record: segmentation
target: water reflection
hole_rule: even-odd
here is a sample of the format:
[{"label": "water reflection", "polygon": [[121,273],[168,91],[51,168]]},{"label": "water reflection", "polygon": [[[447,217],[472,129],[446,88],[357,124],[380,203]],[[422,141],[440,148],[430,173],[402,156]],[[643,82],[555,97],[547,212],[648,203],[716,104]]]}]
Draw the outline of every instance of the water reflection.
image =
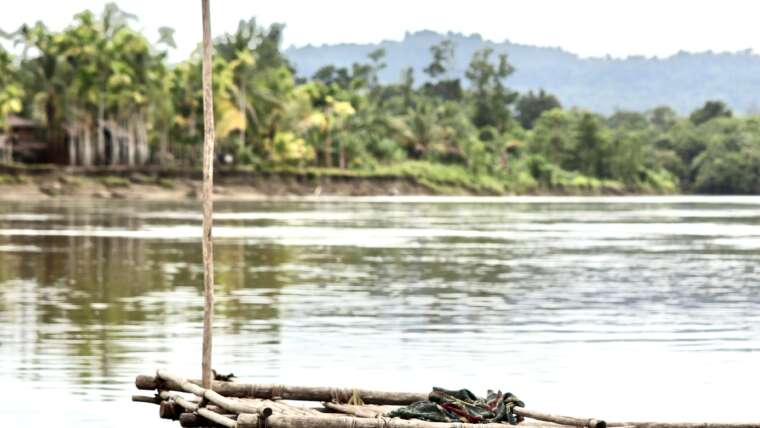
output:
[{"label": "water reflection", "polygon": [[[216,236],[217,325],[215,340],[217,366],[249,379],[295,383],[354,385],[392,389],[426,390],[432,385],[506,388],[518,392],[535,408],[626,418],[642,417],[628,404],[644,393],[653,399],[647,416],[669,419],[713,419],[708,409],[692,406],[707,392],[716,394],[716,404],[731,410],[720,418],[755,419],[745,384],[760,382],[753,357],[760,349],[760,276],[755,268],[760,257],[760,198],[484,199],[432,200],[424,198],[405,202],[369,200],[290,201],[218,204]],[[133,375],[168,365],[185,374],[199,371],[202,275],[198,206],[190,203],[81,202],[16,203],[0,206],[0,379],[16,395],[1,402],[13,404],[8,413],[22,421],[38,412],[26,403],[33,397],[49,397],[69,409],[67,422],[79,426],[128,426],[138,422],[156,426],[155,410],[128,402]],[[116,421],[110,412],[128,412],[134,420]],[[608,388],[577,388],[587,384],[606,384]]]}]

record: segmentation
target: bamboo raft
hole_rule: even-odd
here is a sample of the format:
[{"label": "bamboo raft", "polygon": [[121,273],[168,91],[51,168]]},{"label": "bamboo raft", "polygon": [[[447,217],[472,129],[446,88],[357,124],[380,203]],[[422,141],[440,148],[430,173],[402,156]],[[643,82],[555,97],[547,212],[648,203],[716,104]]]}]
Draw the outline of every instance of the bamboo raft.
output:
[{"label": "bamboo raft", "polygon": [[[132,396],[132,401],[158,404],[160,418],[180,421],[181,427],[272,428],[508,428],[507,423],[485,423],[481,424],[432,422],[413,419],[388,418],[386,414],[397,407],[428,399],[428,393],[391,392],[340,388],[292,386],[269,384],[251,384],[223,381],[213,381],[211,389],[202,388],[199,380],[187,380],[160,369],[155,375],[141,375],[136,377],[135,384],[139,390],[156,390],[154,396],[138,395]],[[609,422],[595,418],[583,418],[555,415],[515,406],[514,413],[526,419],[519,425],[534,428],[608,428],[760,428],[760,423],[624,422]]]}]

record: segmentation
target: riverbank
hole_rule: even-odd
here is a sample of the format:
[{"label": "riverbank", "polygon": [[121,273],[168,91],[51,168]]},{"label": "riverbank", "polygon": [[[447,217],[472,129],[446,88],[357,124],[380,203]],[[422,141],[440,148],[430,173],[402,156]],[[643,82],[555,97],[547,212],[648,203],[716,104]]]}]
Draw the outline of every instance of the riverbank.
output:
[{"label": "riverbank", "polygon": [[[263,199],[273,197],[336,196],[409,196],[432,195],[495,196],[510,195],[602,195],[651,194],[647,192],[629,191],[614,183],[596,182],[580,182],[575,185],[550,189],[530,188],[511,189],[492,177],[471,175],[465,170],[420,164],[407,164],[404,168],[370,171],[357,171],[320,169],[265,171],[219,168],[215,171],[215,198],[219,200]],[[123,168],[117,167],[75,168],[51,166],[5,165],[0,165],[0,200],[27,200],[100,198],[147,200],[171,200],[194,199],[199,198],[202,178],[200,171],[151,167]]]},{"label": "riverbank", "polygon": [[[0,200],[41,200],[54,198],[67,199],[99,198],[149,200],[179,200],[200,198],[202,180],[193,173],[180,173],[176,171],[160,171],[147,169],[131,170],[112,170],[52,169],[47,171],[30,174],[0,173]],[[236,171],[220,171],[215,174],[215,200],[235,200],[260,199],[276,196],[328,196],[424,195],[435,194],[433,190],[415,181],[401,177],[357,177],[334,175],[316,176],[288,173],[255,173]]]}]

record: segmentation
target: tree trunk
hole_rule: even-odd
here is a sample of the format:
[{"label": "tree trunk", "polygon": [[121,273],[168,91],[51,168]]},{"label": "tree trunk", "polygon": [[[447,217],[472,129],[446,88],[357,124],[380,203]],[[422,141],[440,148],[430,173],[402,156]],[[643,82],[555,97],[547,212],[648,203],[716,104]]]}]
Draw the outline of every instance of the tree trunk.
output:
[{"label": "tree trunk", "polygon": [[212,359],[212,329],[214,294],[214,280],[212,230],[213,217],[213,179],[214,145],[215,141],[212,74],[212,46],[210,22],[210,0],[202,0],[203,54],[202,74],[204,126],[203,165],[203,185],[202,189],[203,207],[203,225],[202,244],[204,268],[204,297],[205,295],[203,326],[202,361],[202,383],[205,388],[210,388],[213,380],[211,363]]},{"label": "tree trunk", "polygon": [[111,125],[111,150],[112,154],[111,159],[111,165],[117,165],[121,163],[122,153],[122,142],[123,136],[120,131],[117,127],[117,122],[112,120]]},{"label": "tree trunk", "polygon": [[159,164],[164,167],[167,163],[169,154],[168,141],[168,129],[164,128],[161,133],[160,139],[159,158]]},{"label": "tree trunk", "polygon": [[52,93],[48,93],[45,105],[46,127],[46,133],[48,149],[47,151],[48,161],[52,163],[63,163],[63,159],[61,159],[65,148],[62,148],[56,130],[56,120],[57,112],[54,100],[55,95]]},{"label": "tree trunk", "polygon": [[104,123],[105,117],[104,119],[105,102],[103,94],[103,91],[100,92],[99,97],[97,120],[97,151],[96,162],[100,164],[106,164],[105,149],[105,138],[104,131],[105,133]]},{"label": "tree trunk", "polygon": [[344,143],[342,138],[339,141],[339,164],[341,169],[345,169],[346,167],[346,156]]},{"label": "tree trunk", "polygon": [[135,163],[136,147],[136,136],[135,117],[136,116],[132,115],[125,125],[127,130],[127,149],[128,147],[127,162],[128,166],[132,167]]},{"label": "tree trunk", "polygon": [[[3,144],[4,146],[4,156],[5,156],[4,160],[8,163],[13,162],[13,138],[10,125],[6,125],[6,127],[3,131],[4,131],[4,135],[1,137],[4,138]],[[6,124],[8,119],[6,116]]]},{"label": "tree trunk", "polygon": [[90,125],[89,125],[82,128],[83,137],[82,146],[82,159],[81,161],[83,166],[92,166],[92,142]]},{"label": "tree trunk", "polygon": [[145,112],[141,111],[137,116],[135,125],[137,134],[136,136],[137,140],[137,164],[142,165],[147,163],[149,156],[148,137]]},{"label": "tree trunk", "polygon": [[72,127],[67,138],[63,140],[67,142],[68,156],[68,164],[72,166],[76,164],[77,156],[77,146],[79,138],[78,131],[73,128]]},{"label": "tree trunk", "polygon": [[325,138],[324,143],[324,166],[329,169],[332,165],[331,149],[332,143],[332,138],[330,132],[328,131]]},{"label": "tree trunk", "polygon": [[246,140],[247,118],[246,114],[245,97],[246,86],[245,81],[242,76],[240,78],[238,100],[238,106],[239,110],[242,114],[243,118],[243,125],[240,133],[239,142],[239,150],[242,150],[245,146]]}]

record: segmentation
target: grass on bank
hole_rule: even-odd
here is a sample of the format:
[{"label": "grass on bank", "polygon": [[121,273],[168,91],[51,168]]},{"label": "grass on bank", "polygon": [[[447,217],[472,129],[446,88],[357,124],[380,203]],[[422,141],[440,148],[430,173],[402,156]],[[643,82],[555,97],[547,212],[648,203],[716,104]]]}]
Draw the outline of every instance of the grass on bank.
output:
[{"label": "grass on bank", "polygon": [[669,194],[676,193],[678,189],[676,180],[666,171],[642,171],[635,182],[627,184],[616,180],[594,178],[575,172],[565,171],[553,164],[543,164],[537,169],[527,161],[521,160],[512,164],[508,170],[497,174],[477,173],[463,166],[422,161],[405,161],[388,165],[377,165],[364,169],[310,168],[303,169],[289,168],[279,168],[267,172],[305,175],[314,179],[325,177],[364,178],[389,178],[410,179],[430,189],[433,193],[445,195],[468,194],[497,195],[532,194],[550,193],[555,194],[583,195],[626,194],[632,193],[655,194]]},{"label": "grass on bank", "polygon": [[[527,158],[513,160],[505,170],[494,173],[476,172],[462,165],[437,163],[421,160],[410,160],[389,164],[377,164],[359,169],[279,167],[275,168],[237,167],[227,170],[256,175],[279,174],[303,176],[315,181],[327,177],[350,179],[395,178],[409,180],[428,188],[432,194],[449,195],[507,195],[540,194],[590,195],[641,194],[672,194],[678,192],[678,182],[668,171],[642,170],[634,181],[625,183],[616,180],[600,179],[586,176],[577,172],[566,171],[553,164],[538,160]],[[177,178],[187,172],[187,168],[162,169],[160,175],[150,167],[143,170],[136,169],[91,178],[108,188],[125,188],[134,183],[154,184],[166,188],[173,188]],[[0,173],[0,184],[12,185],[26,183],[25,168],[18,165],[11,173]],[[83,177],[76,177],[77,172],[69,170],[62,184],[79,184]],[[54,173],[60,170],[52,166],[46,166]]]}]

